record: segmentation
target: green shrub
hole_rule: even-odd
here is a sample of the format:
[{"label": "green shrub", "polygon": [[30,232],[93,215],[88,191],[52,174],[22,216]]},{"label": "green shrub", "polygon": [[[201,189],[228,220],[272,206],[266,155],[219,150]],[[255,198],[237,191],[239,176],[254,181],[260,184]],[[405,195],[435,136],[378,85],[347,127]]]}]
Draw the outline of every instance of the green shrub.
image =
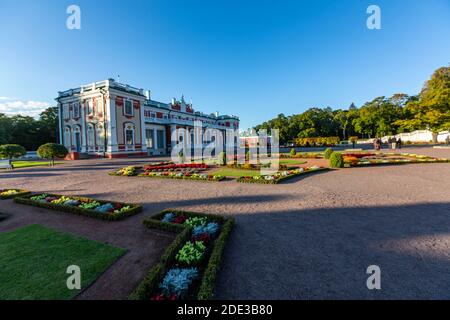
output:
[{"label": "green shrub", "polygon": [[298,153],[296,151],[293,147],[290,151],[290,156],[293,157]]},{"label": "green shrub", "polygon": [[197,242],[187,242],[179,251],[176,255],[176,260],[180,263],[188,265],[197,264],[201,261],[204,255],[206,248],[206,247],[203,242],[199,241],[195,241]]},{"label": "green shrub", "polygon": [[333,168],[343,168],[344,166],[344,160],[342,154],[339,152],[333,152],[330,156],[329,161],[330,167]]},{"label": "green shrub", "polygon": [[324,158],[326,159],[330,159],[331,154],[334,152],[331,148],[327,148],[324,152]]},{"label": "green shrub", "polygon": [[0,145],[0,158],[6,158],[10,159],[20,157],[26,154],[26,152],[25,148],[19,145],[15,144],[6,144],[4,145]]},{"label": "green shrub", "polygon": [[195,216],[187,219],[184,223],[186,226],[193,227],[199,226],[206,225],[207,221],[207,217],[195,217]]},{"label": "green shrub", "polygon": [[43,145],[42,145],[38,148],[37,153],[39,157],[44,158],[51,159],[52,161],[52,166],[54,166],[54,159],[57,158],[64,158],[68,153],[68,151],[65,146],[55,143],[48,143]]}]

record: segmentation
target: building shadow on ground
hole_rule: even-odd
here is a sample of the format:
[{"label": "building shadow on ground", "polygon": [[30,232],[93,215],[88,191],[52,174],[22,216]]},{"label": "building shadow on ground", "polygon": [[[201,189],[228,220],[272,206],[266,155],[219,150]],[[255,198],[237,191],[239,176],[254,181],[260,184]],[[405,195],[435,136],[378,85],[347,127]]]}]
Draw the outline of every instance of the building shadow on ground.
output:
[{"label": "building shadow on ground", "polygon": [[[450,203],[426,203],[417,205],[310,209],[294,211],[283,211],[234,214],[237,223],[225,253],[224,262],[216,290],[217,298],[222,299],[450,299],[450,293]],[[369,275],[365,272],[370,264],[381,267],[381,290],[368,290],[366,282]]]}]

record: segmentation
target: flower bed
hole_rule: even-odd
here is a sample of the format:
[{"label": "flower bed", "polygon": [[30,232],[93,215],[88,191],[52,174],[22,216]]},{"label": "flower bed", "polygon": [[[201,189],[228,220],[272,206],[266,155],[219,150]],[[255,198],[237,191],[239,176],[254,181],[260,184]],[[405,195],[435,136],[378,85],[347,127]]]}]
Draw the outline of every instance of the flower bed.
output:
[{"label": "flower bed", "polygon": [[249,176],[244,176],[237,179],[238,182],[245,183],[250,183],[273,184],[277,184],[289,179],[305,174],[321,171],[328,170],[328,168],[315,166],[307,168],[300,168],[292,170],[282,171],[272,175],[256,176],[251,177]]},{"label": "flower bed", "polygon": [[25,190],[21,189],[4,189],[0,190],[0,200],[12,199],[17,197],[26,195],[30,194],[30,191]]},{"label": "flower bed", "polygon": [[184,172],[186,173],[180,172],[179,173],[173,172],[148,172],[141,174],[138,176],[146,177],[159,178],[182,179],[194,180],[207,181],[221,181],[225,179],[225,177],[221,175],[216,174],[216,175],[207,174],[203,173],[194,173]]},{"label": "flower bed", "polygon": [[234,224],[234,220],[218,216],[174,210],[166,210],[144,221],[144,225],[150,228],[155,228],[178,233],[175,239],[165,252],[157,265],[153,267],[130,297],[130,299],[141,300],[209,300],[213,295],[215,281],[220,265],[222,254],[228,238]]},{"label": "flower bed", "polygon": [[365,166],[372,165],[406,164],[427,163],[445,163],[450,162],[450,160],[445,158],[436,158],[428,156],[406,153],[360,153],[358,154],[343,154],[345,165],[347,167]]},{"label": "flower bed", "polygon": [[98,200],[90,198],[49,194],[42,193],[18,197],[14,199],[15,202],[49,209],[77,214],[105,220],[119,220],[135,214],[143,210],[141,205],[140,205],[106,201],[102,200]]},{"label": "flower bed", "polygon": [[359,159],[365,157],[371,157],[377,155],[374,153],[343,153],[343,156],[346,157],[350,157]]},{"label": "flower bed", "polygon": [[[258,171],[263,169],[264,168],[270,168],[271,163],[259,164],[261,163],[256,164],[246,163],[241,164],[236,162],[230,162],[232,163],[227,163],[226,166],[228,168],[236,169],[249,170],[253,170]],[[279,168],[282,170],[287,170],[288,168],[287,166],[283,164],[279,164]]]},{"label": "flower bed", "polygon": [[197,163],[193,163],[189,164],[169,164],[144,166],[144,170],[148,172],[157,171],[174,171],[184,169],[208,169],[208,165],[207,164]]},{"label": "flower bed", "polygon": [[207,174],[202,172],[208,168],[208,165],[204,164],[170,164],[168,165],[154,165],[141,167],[135,166],[131,166],[123,168],[108,174],[115,176],[134,176],[156,178],[183,179],[205,181],[221,181],[225,179],[224,176],[217,174]]}]

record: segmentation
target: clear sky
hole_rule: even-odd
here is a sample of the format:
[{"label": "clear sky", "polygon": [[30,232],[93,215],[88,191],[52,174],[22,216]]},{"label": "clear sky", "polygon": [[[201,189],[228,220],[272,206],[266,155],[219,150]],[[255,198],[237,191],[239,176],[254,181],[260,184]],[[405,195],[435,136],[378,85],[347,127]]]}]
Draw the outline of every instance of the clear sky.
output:
[{"label": "clear sky", "polygon": [[[151,90],[154,99],[167,102],[183,93],[187,100],[192,99],[196,110],[234,114],[241,118],[241,128],[247,128],[274,117],[279,113],[290,114],[299,113],[312,106],[346,108],[353,102],[359,105],[377,96],[400,92],[416,94],[434,70],[450,63],[450,0],[356,0],[334,1],[317,0],[301,1],[227,0],[166,0],[128,1],[42,0],[38,1],[0,0],[0,113],[20,112],[34,114],[49,104],[53,104],[58,91],[120,75],[121,82]],[[367,8],[371,3],[381,7],[382,30],[369,30],[366,26]],[[81,30],[66,29],[67,8],[71,3],[81,7]]]}]

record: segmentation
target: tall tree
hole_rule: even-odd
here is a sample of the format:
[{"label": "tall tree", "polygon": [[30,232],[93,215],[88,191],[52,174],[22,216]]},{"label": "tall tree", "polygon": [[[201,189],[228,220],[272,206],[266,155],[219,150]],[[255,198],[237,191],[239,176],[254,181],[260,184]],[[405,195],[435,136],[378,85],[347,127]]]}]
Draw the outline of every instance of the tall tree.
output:
[{"label": "tall tree", "polygon": [[450,129],[450,67],[442,67],[434,72],[429,81],[427,81],[418,97],[418,100],[409,101],[406,107],[407,118],[401,120],[397,123],[401,128],[409,130],[426,129],[433,131],[433,139],[435,143],[437,139],[437,133],[442,130],[446,130]]}]

